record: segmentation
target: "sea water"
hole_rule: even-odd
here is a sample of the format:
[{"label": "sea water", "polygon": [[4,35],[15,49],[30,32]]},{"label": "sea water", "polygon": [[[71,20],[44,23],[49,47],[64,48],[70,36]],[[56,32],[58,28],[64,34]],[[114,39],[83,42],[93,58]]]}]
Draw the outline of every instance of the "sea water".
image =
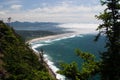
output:
[{"label": "sea water", "polygon": [[[104,45],[105,47],[105,37],[103,36],[102,35],[98,42],[94,42],[95,36],[96,36],[98,32],[94,30],[96,29],[98,25],[96,24],[81,24],[77,23],[54,24],[50,24],[42,23],[42,25],[38,24],[36,28],[35,25],[31,26],[32,25],[25,27],[21,28],[21,25],[14,29],[27,30],[45,30],[57,32],[74,32],[74,34],[66,37],[67,36],[60,37],[56,39],[50,39],[43,41],[38,41],[31,43],[31,46],[34,51],[39,52],[42,48],[44,51],[44,58],[47,63],[49,66],[53,71],[56,75],[57,79],[64,80],[65,80],[65,76],[55,73],[60,69],[60,65],[59,67],[60,62],[71,63],[71,62],[75,62],[77,63],[79,68],[80,68],[82,63],[82,59],[77,56],[75,52],[76,49],[80,49],[81,51],[90,53],[95,55],[96,56],[96,60],[98,60],[100,59],[100,55],[99,53],[104,51],[105,50]],[[98,80],[97,78],[94,80]]]},{"label": "sea water", "polygon": [[[105,50],[104,45],[105,47],[105,37],[103,36],[100,38],[98,42],[94,42],[95,36],[95,34],[78,34],[80,35],[76,35],[64,38],[52,40],[42,41],[38,41],[32,44],[32,46],[33,46],[35,50],[40,51],[42,48],[44,51],[44,56],[46,60],[48,63],[48,64],[53,70],[56,74],[57,75],[56,71],[59,70],[60,66],[60,64],[59,66],[60,62],[70,63],[72,62],[76,62],[78,65],[78,67],[81,67],[82,61],[82,59],[78,57],[75,53],[76,48],[77,49],[81,49],[79,50],[90,53],[95,55],[96,56],[96,60],[99,60],[100,59],[100,55],[99,53],[104,51]],[[63,80],[65,79],[64,76],[59,75],[59,76],[57,77],[62,79],[63,77]]]}]

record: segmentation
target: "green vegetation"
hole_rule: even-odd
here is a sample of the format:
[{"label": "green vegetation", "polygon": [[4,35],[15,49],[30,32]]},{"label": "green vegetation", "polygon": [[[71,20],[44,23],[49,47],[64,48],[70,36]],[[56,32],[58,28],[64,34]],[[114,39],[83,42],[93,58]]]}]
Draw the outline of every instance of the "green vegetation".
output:
[{"label": "green vegetation", "polygon": [[77,63],[74,62],[70,64],[62,63],[61,64],[61,70],[57,72],[64,75],[69,78],[73,80],[90,80],[91,79],[92,80],[95,74],[96,76],[96,73],[99,73],[100,69],[101,62],[100,64],[100,62],[95,60],[95,56],[92,54],[85,52],[83,52],[78,49],[76,49],[76,52],[78,56],[84,60],[83,65],[82,63],[82,67],[79,71],[77,64]]},{"label": "green vegetation", "polygon": [[103,14],[102,12],[99,16],[95,16],[99,19],[103,21],[103,24],[100,24],[98,27],[99,33],[96,37],[95,41],[97,41],[99,38],[101,34],[105,35],[107,40],[106,45],[106,52],[101,53],[101,61],[96,61],[94,55],[93,55],[89,53],[82,52],[79,50],[76,51],[77,55],[84,60],[81,70],[78,70],[77,64],[75,63],[67,64],[63,64],[61,65],[62,69],[57,72],[64,75],[67,77],[72,79],[73,80],[93,80],[92,77],[93,77],[97,74],[100,74],[101,78],[99,79],[104,80],[120,80],[120,48],[120,11],[119,13],[120,7],[120,0],[101,0],[102,5],[106,5],[108,7],[104,10]]},{"label": "green vegetation", "polygon": [[47,31],[35,30],[36,31],[26,30],[15,30],[17,34],[18,33],[21,37],[22,35],[23,40],[27,41],[28,40],[34,39],[35,38],[47,36],[56,34],[58,34],[53,32]]},{"label": "green vegetation", "polygon": [[24,43],[19,35],[15,33],[15,31],[10,27],[2,22],[1,20],[0,22],[0,80],[2,79],[3,80],[53,80],[49,74],[47,70],[43,64],[38,61],[38,58],[31,49],[28,48],[28,45],[24,45],[26,44]]},{"label": "green vegetation", "polygon": [[119,63],[120,59],[120,0],[105,0],[101,2],[103,6],[104,5],[107,5],[107,7],[104,11],[103,13],[102,13],[98,16],[96,17],[101,20],[102,20],[103,23],[99,25],[98,29],[96,29],[100,31],[100,34],[99,34],[97,38],[99,38],[99,35],[101,34],[105,34],[107,38],[107,42],[106,45],[107,51],[102,53],[101,52],[102,59],[101,74],[101,76],[102,80],[120,80],[120,61]]}]

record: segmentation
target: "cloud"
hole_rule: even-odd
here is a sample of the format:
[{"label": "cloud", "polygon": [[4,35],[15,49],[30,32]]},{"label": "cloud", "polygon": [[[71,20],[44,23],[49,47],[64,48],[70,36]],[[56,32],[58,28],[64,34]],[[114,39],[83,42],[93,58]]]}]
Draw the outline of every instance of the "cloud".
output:
[{"label": "cloud", "polygon": [[96,31],[98,24],[88,24],[74,23],[66,23],[58,25],[58,27],[63,28],[67,31],[71,31],[82,34],[91,33],[96,33]]},{"label": "cloud", "polygon": [[12,4],[10,8],[16,10],[20,10],[22,7],[22,5],[20,5],[14,4],[13,6]]},{"label": "cloud", "polygon": [[6,16],[7,14],[8,12],[9,14],[9,10],[2,10],[0,11],[0,15],[4,16],[2,15]]},{"label": "cloud", "polygon": [[6,13],[4,11],[0,11],[0,15],[5,15]]},{"label": "cloud", "polygon": [[[24,6],[20,5],[12,5],[11,8],[15,10],[19,10],[20,12],[21,13],[15,12],[17,13],[11,11],[9,14],[9,16],[10,16],[14,19],[12,20],[28,21],[35,22],[33,21],[44,22],[60,22],[64,23],[65,21],[65,23],[72,22],[87,23],[96,23],[97,21],[94,16],[98,14],[100,13],[98,12],[102,12],[102,9],[103,11],[105,7],[103,7],[100,5],[91,5],[93,6],[87,5],[88,6],[84,5],[73,5],[72,2],[62,2],[60,3],[55,5],[49,6],[47,6],[37,7],[33,9],[29,9],[24,11],[21,10],[20,9]],[[7,14],[6,16],[8,16]]]},{"label": "cloud", "polygon": [[28,11],[29,13],[30,14],[26,16],[33,16],[30,18],[38,19],[36,20],[43,21],[41,20],[45,21],[49,21],[47,22],[51,21],[56,22],[54,21],[59,22],[79,22],[83,23],[94,22],[92,23],[96,22],[96,20],[94,16],[98,14],[105,8],[100,6],[102,5],[87,6],[81,5],[80,6],[72,5],[66,3],[62,3],[64,4],[48,7],[42,7],[41,9],[41,7],[33,9]]}]

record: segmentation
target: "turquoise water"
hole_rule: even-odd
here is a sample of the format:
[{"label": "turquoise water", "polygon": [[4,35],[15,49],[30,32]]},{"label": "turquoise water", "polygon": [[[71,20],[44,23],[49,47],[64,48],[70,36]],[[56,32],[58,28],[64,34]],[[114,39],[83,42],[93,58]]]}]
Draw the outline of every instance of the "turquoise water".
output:
[{"label": "turquoise water", "polygon": [[[37,52],[41,50],[41,47],[44,51],[44,56],[45,60],[49,66],[57,76],[57,79],[64,80],[65,80],[65,77],[56,73],[57,70],[59,70],[59,63],[62,62],[69,63],[73,62],[73,61],[78,63],[79,68],[80,68],[82,63],[82,59],[79,58],[75,53],[75,49],[78,48],[85,52],[88,52],[94,54],[96,56],[96,60],[98,60],[100,59],[100,55],[99,52],[103,52],[105,49],[104,47],[105,43],[105,39],[103,35],[98,42],[94,42],[95,34],[99,32],[96,31],[98,25],[96,24],[91,24],[73,23],[46,23],[42,22],[38,23],[34,23],[22,22],[24,23],[19,22],[18,22],[11,23],[14,29],[19,30],[25,30],[32,31],[30,30],[35,31],[37,30],[50,31],[58,33],[61,33],[66,32],[64,33],[70,32],[68,33],[73,32],[83,34],[85,35],[79,35],[75,36],[75,35],[71,37],[72,36],[65,38],[61,38],[53,40],[39,41],[38,41],[31,43],[30,44],[33,50]],[[100,80],[97,78],[93,80]]]},{"label": "turquoise water", "polygon": [[[70,38],[63,39],[59,40],[51,41],[40,42],[40,44],[43,44],[43,46],[37,47],[36,50],[40,51],[41,47],[44,51],[44,54],[48,55],[50,60],[53,62],[54,62],[55,66],[59,67],[59,65],[58,65],[61,61],[66,63],[77,62],[79,67],[80,67],[81,63],[82,60],[77,56],[76,57],[75,50],[77,48],[78,48],[85,52],[87,52],[91,53],[95,55],[97,60],[101,57],[100,56],[99,52],[102,52],[106,49],[104,48],[105,42],[105,38],[103,37],[102,36],[98,42],[95,42],[93,41],[95,37],[96,36],[91,34],[89,35],[81,35]],[[39,45],[39,42],[38,43]]]}]

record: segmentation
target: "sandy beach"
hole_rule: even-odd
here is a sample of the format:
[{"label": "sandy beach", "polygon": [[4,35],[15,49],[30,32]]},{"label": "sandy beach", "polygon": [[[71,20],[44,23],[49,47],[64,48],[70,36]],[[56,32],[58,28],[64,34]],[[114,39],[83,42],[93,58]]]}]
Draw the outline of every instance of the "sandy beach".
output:
[{"label": "sandy beach", "polygon": [[71,35],[78,35],[75,33],[66,33],[64,34],[59,34],[47,36],[38,38],[32,39],[26,42],[26,43],[30,43],[29,44],[33,42],[39,41],[52,40],[61,38],[73,36]]},{"label": "sandy beach", "polygon": [[[30,44],[34,42],[39,41],[51,40],[65,38],[70,37],[77,34],[73,33],[66,33],[64,34],[60,34],[48,36],[37,38],[27,41],[26,43]],[[62,75],[56,73],[52,68],[52,67],[49,66],[51,65],[47,62],[45,61],[47,60],[44,60],[44,64],[45,66],[48,70],[50,75],[57,80],[61,79],[62,80],[64,80],[65,77]],[[35,50],[34,47],[31,46],[30,48],[33,49],[33,50],[37,56],[39,54],[38,51]],[[62,79],[62,78],[63,78],[64,79]]]},{"label": "sandy beach", "polygon": [[[50,40],[59,39],[64,38],[62,39],[66,38],[71,37],[79,34],[75,33],[66,33],[64,34],[60,34],[48,36],[37,38],[27,41],[26,43],[30,44],[37,41],[43,41]],[[53,68],[49,66],[51,65],[47,62],[45,61],[47,60],[44,60],[44,64],[48,70],[50,74],[50,75],[57,79],[60,79],[64,80],[65,77],[61,75],[56,73],[57,72],[53,72],[55,71],[51,69]],[[37,53],[39,53],[34,49],[35,48],[31,46],[31,50],[32,48],[34,52],[38,55]],[[62,79],[62,78],[63,78],[64,79]]]},{"label": "sandy beach", "polygon": [[[40,37],[40,38],[35,38],[35,39],[32,39],[26,42],[26,43],[28,43],[28,44],[34,44],[34,42],[37,42],[38,41],[38,42],[40,41],[41,43],[42,41],[47,41],[47,40],[50,40],[50,41],[53,40],[54,41],[54,40],[61,40],[61,39],[71,38],[76,36],[79,36],[80,35],[81,37],[80,32],[73,32],[73,33],[56,34],[56,35],[50,35],[50,36]],[[44,60],[45,62],[44,63],[50,74],[51,75],[55,78],[58,79],[58,80],[61,79],[61,80],[65,80],[65,77],[62,75],[56,73],[57,70],[59,69],[56,66],[55,67],[53,63],[51,64],[51,61],[49,59],[47,59],[47,57],[46,58],[44,57],[44,59],[47,59],[47,61],[46,60]],[[37,45],[36,44],[31,46],[32,49],[33,49],[33,51],[37,52],[38,53],[38,51],[35,48],[42,45]],[[82,34],[82,33],[81,33]],[[57,70],[56,69],[57,69]]]}]

